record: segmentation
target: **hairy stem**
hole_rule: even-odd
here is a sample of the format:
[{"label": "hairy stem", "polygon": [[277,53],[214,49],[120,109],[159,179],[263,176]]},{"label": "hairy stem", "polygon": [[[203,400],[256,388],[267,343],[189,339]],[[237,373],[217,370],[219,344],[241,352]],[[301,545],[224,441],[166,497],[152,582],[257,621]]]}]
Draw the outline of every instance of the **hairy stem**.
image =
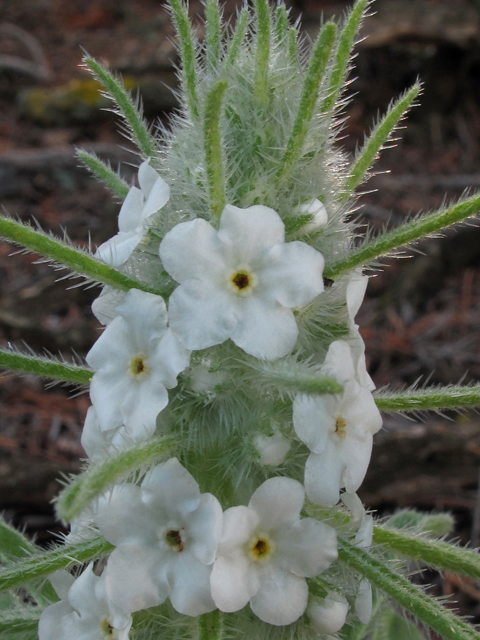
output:
[{"label": "hairy stem", "polygon": [[98,537],[90,541],[79,543],[75,545],[65,545],[49,550],[42,554],[36,554],[3,568],[0,572],[0,591],[16,588],[29,581],[47,576],[56,571],[75,564],[81,564],[109,553],[115,547],[102,538]]},{"label": "hairy stem", "polygon": [[249,20],[249,11],[244,6],[238,15],[237,20],[233,34],[229,42],[225,61],[225,65],[227,69],[232,66],[237,56],[239,50],[244,40]]},{"label": "hairy stem", "polygon": [[421,85],[417,82],[410,90],[406,92],[394,103],[390,107],[386,114],[378,123],[356,158],[345,187],[344,199],[347,199],[354,190],[362,181],[365,175],[377,157],[382,147],[391,135],[395,128],[410,108],[420,92]]},{"label": "hairy stem", "polygon": [[82,61],[103,86],[125,120],[131,133],[133,141],[146,158],[154,157],[156,150],[156,143],[154,137],[152,136],[140,110],[128,91],[125,88],[120,80],[114,77],[114,75],[93,58],[85,56]]},{"label": "hairy stem", "polygon": [[89,169],[93,175],[115,194],[122,202],[126,197],[130,188],[126,181],[122,179],[120,175],[111,168],[111,166],[100,159],[95,155],[88,152],[82,149],[77,149],[77,156],[83,165]]},{"label": "hairy stem", "polygon": [[289,28],[289,23],[288,12],[284,4],[279,4],[276,11],[276,19],[275,30],[277,41],[281,42],[287,37]]},{"label": "hairy stem", "polygon": [[302,93],[297,114],[282,162],[277,173],[277,180],[281,180],[289,175],[300,157],[311,119],[313,115],[321,82],[324,76],[330,55],[336,36],[336,27],[334,23],[328,22],[323,27],[314,45],[303,86]]},{"label": "hairy stem", "polygon": [[325,113],[332,110],[336,102],[342,88],[346,74],[351,51],[354,45],[355,38],[361,22],[367,8],[371,0],[357,0],[346,21],[340,37],[335,59],[334,67],[331,75],[328,94],[321,107],[321,111]]},{"label": "hairy stem", "polygon": [[93,499],[101,494],[116,482],[126,478],[136,471],[156,463],[170,455],[175,443],[172,438],[163,437],[152,439],[146,443],[132,448],[124,452],[120,452],[104,461],[92,465],[83,473],[75,477],[72,481],[62,492],[58,498],[56,507],[59,517],[66,522],[70,522],[88,506]]},{"label": "hairy stem", "polygon": [[256,92],[256,96],[264,107],[268,102],[269,95],[268,86],[268,69],[270,53],[270,10],[267,0],[254,0],[254,8],[255,6],[257,36],[256,41],[257,46],[256,63],[256,76],[255,80]]},{"label": "hairy stem", "polygon": [[315,370],[297,363],[279,363],[264,361],[255,362],[244,362],[254,370],[257,376],[260,375],[266,383],[271,385],[281,392],[284,391],[294,393],[319,394],[337,394],[343,392],[343,386],[338,383],[335,379],[322,376]]},{"label": "hairy stem", "polygon": [[422,562],[435,569],[447,569],[457,574],[469,576],[476,579],[480,579],[480,556],[476,551],[457,547],[451,544],[406,532],[395,530],[381,526],[376,526],[374,530],[373,539],[375,543],[381,544],[404,555]]},{"label": "hairy stem", "polygon": [[298,60],[298,47],[297,42],[298,32],[295,27],[290,27],[288,34],[288,48],[290,59],[292,64],[296,64]]},{"label": "hairy stem", "polygon": [[87,252],[81,249],[73,247],[40,231],[34,230],[31,226],[23,224],[12,219],[0,216],[0,236],[31,251],[35,252],[64,266],[73,271],[94,281],[119,289],[127,291],[131,289],[137,289],[162,296],[162,292],[137,281],[96,259]]},{"label": "hairy stem", "polygon": [[375,401],[379,409],[384,412],[407,411],[421,411],[449,409],[458,409],[470,407],[480,406],[480,384],[472,386],[463,386],[459,385],[442,388],[423,389],[412,391],[394,393],[382,392],[375,396]]},{"label": "hairy stem", "polygon": [[188,15],[187,9],[181,0],[169,0],[173,22],[176,28],[179,40],[179,46],[182,65],[182,80],[186,103],[191,116],[194,120],[198,120],[199,116],[199,112],[197,88],[197,77],[195,47],[195,41]]},{"label": "hairy stem", "polygon": [[418,240],[455,224],[462,222],[480,212],[480,194],[475,194],[469,198],[459,201],[458,203],[435,212],[413,219],[398,227],[377,237],[355,249],[344,259],[327,267],[324,271],[324,278],[335,279],[342,275],[351,271],[357,267],[365,265],[400,248],[408,245]]},{"label": "hairy stem", "polygon": [[198,640],[223,640],[224,636],[223,627],[223,614],[218,610],[206,614],[200,615],[198,619],[199,629]]},{"label": "hairy stem", "polygon": [[87,368],[62,362],[57,360],[22,354],[9,349],[0,348],[0,367],[24,373],[26,373],[61,381],[77,384],[88,385],[94,372]]},{"label": "hairy stem", "polygon": [[218,0],[206,0],[206,6],[205,10],[206,18],[206,43],[207,47],[206,51],[207,57],[207,64],[210,69],[214,70],[217,66],[220,59],[221,45],[221,15]]},{"label": "hairy stem", "polygon": [[225,93],[227,86],[227,82],[221,80],[208,92],[206,100],[203,131],[204,133],[204,145],[208,182],[209,186],[210,208],[214,218],[219,218],[225,205],[224,174],[222,156],[222,145],[220,125],[220,121]]},{"label": "hairy stem", "polygon": [[369,555],[365,550],[357,548],[345,540],[339,538],[339,559],[353,569],[369,580],[373,586],[379,589],[420,620],[445,640],[479,640],[480,636],[474,629],[451,611],[441,605],[433,598],[427,595],[418,587],[402,576],[394,572],[384,563]]}]

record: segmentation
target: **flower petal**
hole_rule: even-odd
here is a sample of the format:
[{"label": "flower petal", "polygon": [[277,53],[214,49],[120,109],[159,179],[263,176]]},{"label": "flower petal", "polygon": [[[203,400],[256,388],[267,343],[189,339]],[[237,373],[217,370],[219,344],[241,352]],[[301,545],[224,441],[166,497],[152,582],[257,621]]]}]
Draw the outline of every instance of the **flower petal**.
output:
[{"label": "flower petal", "polygon": [[262,205],[256,205],[243,209],[227,204],[222,213],[220,220],[220,229],[218,233],[218,237],[228,251],[229,259],[229,264],[257,262],[258,258],[267,250],[277,244],[284,242],[284,224],[277,212],[270,208]]},{"label": "flower petal", "polygon": [[117,267],[125,263],[130,257],[135,249],[142,239],[145,233],[142,226],[130,231],[121,231],[117,234],[98,247],[95,256],[110,266]]},{"label": "flower petal", "polygon": [[158,173],[150,164],[149,160],[148,160],[141,163],[138,169],[138,182],[143,195],[146,200],[149,196],[158,178],[160,177]]},{"label": "flower petal", "polygon": [[200,502],[198,507],[191,515],[188,522],[188,535],[191,539],[190,544],[191,554],[204,565],[210,565],[215,561],[217,549],[222,534],[223,522],[223,515],[222,508],[218,500],[211,494],[207,493],[200,496]]},{"label": "flower petal", "polygon": [[311,518],[306,518],[295,522],[287,528],[280,531],[277,539],[279,563],[285,569],[301,577],[314,577],[327,569],[338,557],[336,532],[332,527]]},{"label": "flower petal", "polygon": [[[146,191],[142,189],[145,194],[147,199],[142,212],[142,220],[146,220],[150,216],[159,211],[168,202],[170,195],[170,189],[167,183],[157,174],[157,177],[150,192],[147,197]],[[140,180],[140,174],[139,176],[139,182]]]},{"label": "flower petal", "polygon": [[74,576],[65,570],[59,570],[49,575],[49,580],[60,599],[64,600],[68,600],[68,593],[75,579]]},{"label": "flower petal", "polygon": [[344,626],[349,608],[349,605],[345,597],[338,593],[332,592],[325,598],[312,598],[307,608],[306,612],[314,629],[320,634],[332,635],[338,632]]},{"label": "flower petal", "polygon": [[126,293],[125,291],[114,289],[108,286],[105,286],[102,291],[99,297],[94,300],[92,304],[92,311],[98,321],[107,326],[118,314],[116,310],[116,307],[123,303],[125,299]]},{"label": "flower petal", "polygon": [[372,588],[370,582],[366,579],[364,579],[360,582],[358,594],[355,601],[355,611],[360,621],[364,624],[368,624],[372,614]]},{"label": "flower petal", "polygon": [[180,463],[177,458],[171,458],[167,462],[159,464],[147,473],[142,483],[142,501],[154,512],[163,510],[171,514],[179,513],[183,515],[190,514],[200,506],[200,492],[198,484],[193,477]]},{"label": "flower petal", "polygon": [[141,215],[145,200],[144,195],[141,190],[135,187],[131,187],[123,203],[119,214],[118,223],[120,232],[134,232],[141,225],[142,219]]},{"label": "flower petal", "polygon": [[99,498],[94,508],[94,519],[103,536],[110,542],[116,546],[123,543],[140,542],[153,545],[157,543],[157,532],[158,524],[154,513],[142,501],[142,489],[134,484],[122,484],[116,486],[105,495]]},{"label": "flower petal", "polygon": [[341,477],[341,486],[345,488],[348,493],[353,493],[357,491],[362,483],[367,471],[371,456],[373,440],[371,434],[364,439],[360,439],[353,437],[346,437],[341,448],[341,454],[344,467]]},{"label": "flower petal", "polygon": [[205,220],[198,218],[192,221],[181,223],[172,228],[165,236],[160,245],[159,254],[165,269],[176,281],[181,283],[190,278],[205,280],[216,279],[221,275],[225,276],[226,269],[224,261],[222,249],[217,237],[217,231]]},{"label": "flower petal", "polygon": [[355,379],[355,367],[351,350],[349,344],[343,340],[337,340],[330,344],[322,369],[322,373],[333,377],[342,385]]},{"label": "flower petal", "polygon": [[298,519],[304,503],[305,493],[303,486],[297,481],[293,479],[285,477],[276,477],[266,480],[253,494],[249,503],[249,509],[254,510],[258,514],[259,520],[259,526],[270,531],[293,519]]},{"label": "flower petal", "polygon": [[218,552],[219,554],[228,555],[249,541],[259,521],[259,516],[256,511],[245,506],[238,506],[227,509],[223,515],[223,525],[221,541],[221,545]]},{"label": "flower petal", "polygon": [[108,430],[113,429],[123,424],[124,419],[121,410],[121,404],[131,391],[128,384],[128,380],[124,377],[118,377],[114,372],[99,370],[92,378],[90,386],[90,396],[92,403],[95,408],[98,421],[102,430]]},{"label": "flower petal", "polygon": [[68,600],[72,608],[83,618],[96,617],[100,618],[103,615],[108,615],[108,607],[99,602],[95,595],[95,588],[96,584],[100,579],[93,572],[93,563],[90,563],[79,577],[75,579],[68,593]]},{"label": "flower petal", "polygon": [[230,295],[225,291],[215,287],[209,283],[191,279],[180,286],[170,295],[169,306],[169,319],[172,332],[176,334],[185,347],[190,350],[198,350],[222,343],[230,337],[236,325],[235,308]]},{"label": "flower petal", "polygon": [[65,638],[72,638],[77,635],[76,624],[78,620],[78,616],[72,609],[68,602],[61,601],[49,606],[42,612],[39,622],[38,629],[38,636],[39,640],[65,640]]},{"label": "flower petal", "polygon": [[155,371],[144,380],[137,383],[133,381],[132,386],[127,389],[124,397],[120,402],[120,406],[122,414],[122,424],[124,424],[128,432],[135,438],[140,437],[147,432],[149,435],[153,435],[156,427],[156,421],[158,414],[168,405],[168,393],[163,383],[155,378]]},{"label": "flower petal", "polygon": [[308,498],[315,504],[326,506],[333,506],[339,501],[339,497],[342,471],[345,466],[331,445],[327,447],[321,454],[316,454],[312,453],[307,460],[305,470],[305,488]]},{"label": "flower petal", "polygon": [[182,614],[190,616],[197,616],[214,610],[216,607],[211,595],[210,584],[210,579],[212,568],[200,562],[190,555],[185,557],[179,554],[170,583],[170,600],[175,610]]},{"label": "flower petal", "polygon": [[241,309],[237,314],[238,321],[230,336],[234,343],[246,352],[258,358],[273,360],[287,355],[294,347],[298,334],[298,329],[293,312],[289,309],[260,297],[253,296],[241,300]]},{"label": "flower petal", "polygon": [[159,296],[135,289],[131,289],[127,294],[123,303],[116,307],[118,314],[125,320],[128,325],[128,338],[138,349],[147,348],[151,341],[162,337],[165,333],[168,319],[166,306],[164,300]]},{"label": "flower petal", "polygon": [[168,389],[174,388],[177,384],[177,375],[181,372],[189,365],[190,359],[190,351],[184,348],[180,342],[170,329],[168,329],[158,343],[149,359],[155,375],[161,380],[163,385]]},{"label": "flower petal", "polygon": [[133,355],[129,339],[128,326],[123,318],[117,317],[110,323],[97,340],[87,354],[86,360],[89,365],[94,371],[105,370],[115,370],[127,363],[129,358]]},{"label": "flower petal", "polygon": [[114,605],[130,613],[158,605],[164,602],[169,593],[168,584],[160,579],[155,573],[158,564],[161,560],[153,549],[148,548],[143,545],[130,543],[121,545],[114,550],[110,556],[106,570],[106,593]]},{"label": "flower petal", "polygon": [[328,434],[335,432],[335,423],[334,410],[337,403],[334,397],[326,396],[311,396],[304,394],[300,394],[295,397],[293,404],[293,422],[295,431],[299,438],[307,445],[309,449],[315,453],[322,453],[327,444]]},{"label": "flower petal", "polygon": [[211,594],[216,606],[223,612],[233,612],[242,609],[255,594],[260,586],[258,572],[251,568],[251,564],[247,559],[243,551],[228,553],[228,556],[219,556],[213,566],[211,577]]},{"label": "flower petal", "polygon": [[260,587],[255,596],[251,598],[250,605],[253,612],[263,621],[276,626],[284,626],[293,623],[304,613],[308,602],[308,588],[305,579],[284,571],[274,570],[263,576]]},{"label": "flower petal", "polygon": [[266,268],[261,271],[259,275],[262,284],[277,301],[285,307],[295,307],[308,304],[324,290],[323,276],[324,260],[322,254],[304,242],[296,241],[283,244],[278,244],[271,248],[265,258]]},{"label": "flower petal", "polygon": [[352,323],[359,310],[364,298],[368,284],[369,276],[363,276],[360,270],[354,274],[349,280],[346,291],[346,299],[349,316]]}]

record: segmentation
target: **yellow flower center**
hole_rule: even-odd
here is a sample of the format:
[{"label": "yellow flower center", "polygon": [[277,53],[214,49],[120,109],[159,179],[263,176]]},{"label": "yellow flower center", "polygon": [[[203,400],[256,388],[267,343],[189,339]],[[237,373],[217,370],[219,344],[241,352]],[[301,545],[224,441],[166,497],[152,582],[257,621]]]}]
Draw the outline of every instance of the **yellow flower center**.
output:
[{"label": "yellow flower center", "polygon": [[169,545],[174,551],[179,552],[183,551],[184,547],[181,535],[181,530],[170,530],[166,532],[165,537],[166,540]]},{"label": "yellow flower center", "polygon": [[247,546],[248,555],[253,562],[266,562],[274,550],[274,544],[268,535],[269,534],[261,533],[252,537]]},{"label": "yellow flower center", "polygon": [[101,623],[101,631],[105,637],[109,639],[110,640],[117,640],[118,638],[118,630],[114,629],[114,627],[109,623],[107,619],[103,619]]},{"label": "yellow flower center", "polygon": [[138,378],[143,376],[147,373],[148,369],[146,359],[143,355],[139,355],[134,357],[130,360],[130,372],[134,378]]},{"label": "yellow flower center", "polygon": [[339,417],[336,419],[335,428],[335,432],[342,439],[346,437],[346,433],[345,429],[347,424],[345,419],[343,417]]},{"label": "yellow flower center", "polygon": [[249,296],[252,292],[257,280],[256,276],[251,271],[248,267],[240,267],[231,273],[228,279],[229,289],[235,294],[244,297]]}]

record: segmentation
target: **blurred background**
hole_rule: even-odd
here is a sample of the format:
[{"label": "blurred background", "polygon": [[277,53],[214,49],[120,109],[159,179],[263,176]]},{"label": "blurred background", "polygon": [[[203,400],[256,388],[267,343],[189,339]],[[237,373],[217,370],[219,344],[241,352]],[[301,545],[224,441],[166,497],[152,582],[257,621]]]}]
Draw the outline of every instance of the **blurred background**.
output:
[{"label": "blurred background", "polygon": [[[123,75],[127,86],[140,93],[148,120],[166,119],[176,103],[169,89],[176,86],[174,35],[166,9],[156,0],[1,0],[0,11],[0,201],[8,212],[29,221],[33,216],[43,228],[61,234],[63,229],[78,244],[99,244],[116,233],[119,205],[75,161],[74,146],[93,150],[131,177],[133,157],[118,130],[118,122],[89,76],[79,66],[83,49]],[[428,211],[480,185],[480,0],[377,0],[363,29],[357,55],[343,143],[352,154],[380,112],[384,112],[390,101],[420,77],[425,85],[420,106],[414,109],[395,147],[385,151],[360,201],[362,219],[376,229],[400,223],[409,214]],[[369,369],[378,387],[402,388],[415,382],[444,383],[478,380],[480,373],[480,229],[470,225],[422,243],[408,259],[398,260],[371,279],[366,300],[357,319],[366,342]],[[384,429],[377,437],[369,473],[360,493],[367,504],[384,515],[400,507],[450,511],[456,516],[458,538],[478,544],[480,531],[479,499],[480,419],[473,413],[463,415],[429,416],[422,422],[387,416]],[[55,519],[51,501],[59,489],[59,477],[79,470],[83,453],[79,441],[89,395],[73,396],[59,385],[48,389],[34,377],[0,377],[0,508],[9,520],[46,545],[61,528]],[[29,254],[10,257],[12,246],[0,242],[0,341],[71,356],[72,349],[83,357],[98,336],[99,326],[89,308],[99,289],[65,288],[72,283],[57,282],[58,273]],[[351,0],[300,0],[290,4],[293,18],[302,17],[302,29],[314,38],[322,17],[341,16],[352,4]],[[438,594],[457,594],[463,612],[480,615],[480,592],[475,583],[446,574],[442,577],[429,575]],[[191,0],[190,9],[201,38],[203,31],[201,2]],[[239,1],[226,1],[225,16],[234,20]]]}]

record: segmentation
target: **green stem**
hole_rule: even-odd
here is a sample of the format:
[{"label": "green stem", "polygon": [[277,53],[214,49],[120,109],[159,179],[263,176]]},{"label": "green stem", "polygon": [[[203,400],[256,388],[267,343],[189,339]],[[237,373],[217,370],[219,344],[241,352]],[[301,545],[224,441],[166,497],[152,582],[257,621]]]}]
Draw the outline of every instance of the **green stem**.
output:
[{"label": "green stem", "polygon": [[457,409],[480,406],[480,384],[472,386],[463,386],[457,385],[444,388],[440,388],[425,389],[395,393],[382,392],[375,396],[375,401],[379,409],[384,412],[407,411],[432,411],[446,409]]},{"label": "green stem", "polygon": [[289,52],[290,60],[292,64],[297,64],[298,58],[298,44],[297,42],[298,32],[296,28],[292,26],[289,30],[288,35],[288,48]]},{"label": "green stem", "polygon": [[82,61],[85,65],[105,88],[109,96],[114,103],[125,120],[131,133],[133,141],[146,158],[154,157],[156,152],[156,143],[154,138],[150,132],[141,112],[121,81],[94,59],[89,56],[85,56]]},{"label": "green stem", "polygon": [[197,88],[197,77],[195,47],[195,42],[187,10],[182,0],[169,0],[171,10],[172,18],[176,28],[179,40],[179,46],[182,65],[182,79],[186,103],[191,115],[194,120],[198,120],[199,116],[199,112]]},{"label": "green stem", "polygon": [[109,553],[115,547],[102,538],[98,537],[93,540],[72,545],[64,545],[39,554],[32,555],[0,570],[0,591],[20,587],[26,582],[47,576],[56,571],[75,564],[81,564]]},{"label": "green stem", "polygon": [[477,551],[457,547],[448,543],[405,532],[401,532],[381,526],[375,526],[372,542],[383,545],[404,555],[422,562],[436,569],[445,569],[461,575],[469,576],[476,579],[480,579],[480,556]]},{"label": "green stem", "polygon": [[223,625],[223,614],[218,610],[213,611],[213,612],[205,614],[199,616],[198,621],[199,632],[198,635],[198,640],[223,640],[224,636]]},{"label": "green stem", "polygon": [[268,71],[270,52],[270,10],[267,0],[254,0],[254,4],[256,17],[257,41],[256,66],[255,91],[257,97],[262,105],[266,106],[269,97],[268,84]]},{"label": "green stem", "polygon": [[336,27],[334,23],[328,22],[323,27],[314,45],[303,86],[302,93],[297,114],[281,165],[277,173],[277,181],[283,179],[289,175],[300,157],[311,119],[313,115],[318,96],[320,85],[325,73],[330,55],[336,36]]},{"label": "green stem", "polygon": [[211,70],[215,70],[220,59],[221,45],[221,15],[218,0],[206,0],[206,6],[205,10],[206,16],[206,45],[207,65]]},{"label": "green stem", "polygon": [[92,500],[101,494],[113,484],[126,478],[136,471],[158,462],[170,454],[175,444],[172,438],[163,437],[152,439],[146,443],[133,447],[126,451],[118,453],[99,463],[93,464],[84,472],[74,478],[58,497],[56,506],[58,515],[63,521],[70,522],[86,508]]},{"label": "green stem", "polygon": [[382,147],[391,135],[395,128],[410,108],[420,92],[421,85],[417,82],[410,90],[406,92],[394,103],[390,107],[386,114],[378,123],[356,158],[345,186],[345,192],[343,198],[345,201],[355,189],[362,181],[365,175],[377,157]]},{"label": "green stem", "polygon": [[357,548],[345,540],[339,538],[339,559],[351,568],[357,571],[370,581],[372,585],[382,591],[429,627],[445,640],[479,640],[480,636],[474,629],[450,610],[442,606],[433,598],[427,595],[418,587],[402,576],[394,572],[384,563],[369,555],[365,550]]},{"label": "green stem", "polygon": [[331,76],[327,98],[322,102],[321,111],[325,113],[332,110],[336,102],[344,82],[351,51],[354,45],[354,40],[362,19],[371,0],[357,0],[346,21],[340,37],[336,55],[334,67]]},{"label": "green stem", "polygon": [[390,253],[395,250],[410,244],[429,235],[436,233],[445,228],[464,221],[468,218],[473,216],[480,211],[480,194],[476,194],[454,205],[426,215],[412,219],[399,227],[367,242],[351,252],[346,258],[326,268],[323,274],[325,278],[336,279],[340,276]]},{"label": "green stem", "polygon": [[0,236],[5,238],[29,250],[40,254],[94,281],[119,289],[127,291],[131,289],[137,289],[158,295],[163,293],[137,281],[96,259],[87,252],[81,249],[73,247],[40,231],[36,231],[28,225],[16,221],[10,218],[0,216]]},{"label": "green stem", "polygon": [[219,219],[225,205],[224,176],[222,156],[222,143],[220,125],[220,121],[225,93],[227,86],[227,82],[221,81],[214,85],[207,95],[206,100],[203,132],[204,130],[204,147],[205,153],[207,174],[209,187],[210,207],[213,217]]},{"label": "green stem", "polygon": [[93,173],[95,177],[103,183],[121,200],[125,200],[130,188],[126,181],[122,179],[120,175],[117,172],[113,171],[110,165],[104,162],[95,155],[88,152],[82,149],[77,149],[77,156],[82,163],[84,165]]},{"label": "green stem", "polygon": [[8,349],[0,348],[0,367],[21,372],[49,378],[56,380],[78,384],[89,385],[93,372],[88,368],[62,362],[52,359],[26,355]]},{"label": "green stem", "polygon": [[232,66],[237,56],[239,50],[244,40],[249,20],[249,12],[247,8],[243,8],[238,15],[234,31],[229,43],[225,61],[225,66],[227,69]]},{"label": "green stem", "polygon": [[255,374],[258,379],[258,374],[274,390],[295,393],[317,394],[321,395],[326,394],[337,394],[343,392],[343,386],[338,383],[335,379],[319,375],[317,371],[297,362],[286,361],[282,363],[263,361],[256,362],[245,362],[245,364],[255,370]]},{"label": "green stem", "polygon": [[287,37],[289,28],[289,23],[288,12],[284,4],[280,4],[277,8],[276,13],[276,22],[275,29],[277,41],[280,43]]}]

